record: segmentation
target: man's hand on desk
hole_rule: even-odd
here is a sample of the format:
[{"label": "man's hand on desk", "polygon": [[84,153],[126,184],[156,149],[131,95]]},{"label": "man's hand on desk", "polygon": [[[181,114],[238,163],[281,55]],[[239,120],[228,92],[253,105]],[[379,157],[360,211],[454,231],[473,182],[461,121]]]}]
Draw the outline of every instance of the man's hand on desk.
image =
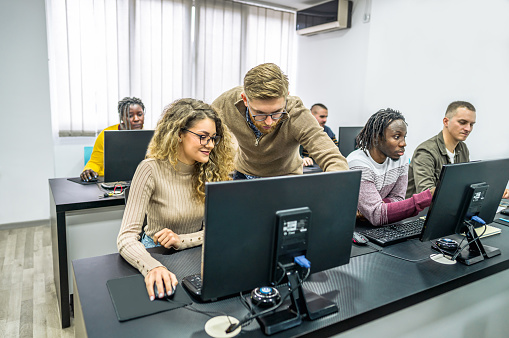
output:
[{"label": "man's hand on desk", "polygon": [[156,233],[153,238],[154,242],[163,246],[168,249],[173,248],[178,249],[180,246],[181,241],[178,235],[169,229],[165,228]]},{"label": "man's hand on desk", "polygon": [[160,266],[153,269],[149,271],[145,278],[146,287],[149,297],[152,302],[156,297],[154,290],[154,284],[155,284],[159,293],[158,298],[162,298],[165,296],[162,290],[166,290],[168,296],[172,294],[172,289],[174,289],[178,283],[178,281],[175,275],[164,267]]},{"label": "man's hand on desk", "polygon": [[80,175],[81,180],[83,181],[87,181],[87,182],[92,180],[93,179],[97,179],[98,175],[96,172],[91,169],[86,169],[88,170],[84,170]]},{"label": "man's hand on desk", "polygon": [[505,189],[504,194],[503,192],[503,197],[501,198],[505,199],[509,199],[509,189]]},{"label": "man's hand on desk", "polygon": [[303,162],[303,166],[309,166],[313,165],[313,160],[309,157],[304,157],[302,158]]}]

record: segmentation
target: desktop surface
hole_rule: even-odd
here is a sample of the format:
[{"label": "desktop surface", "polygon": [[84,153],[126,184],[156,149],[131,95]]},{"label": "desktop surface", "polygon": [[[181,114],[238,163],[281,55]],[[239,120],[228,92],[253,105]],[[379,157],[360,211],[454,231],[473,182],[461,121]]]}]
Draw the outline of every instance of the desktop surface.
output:
[{"label": "desktop surface", "polygon": [[70,181],[66,178],[55,178],[53,179],[49,179],[49,183],[54,202],[58,212],[64,211],[85,209],[99,207],[108,206],[121,205],[125,204],[123,195],[113,197],[103,198],[104,191],[99,188],[98,184],[83,185]]},{"label": "desktop surface", "polygon": [[[484,239],[486,243],[499,247],[503,251],[501,255],[472,266],[439,264],[429,259],[418,263],[405,261],[376,252],[351,258],[349,264],[314,274],[304,284],[307,288],[336,302],[340,312],[312,321],[304,320],[300,326],[278,333],[273,337],[314,336],[328,336],[345,331],[496,273],[509,268],[509,230],[507,226],[501,234]],[[170,332],[175,336],[207,337],[204,326],[209,317],[184,309],[177,309],[121,323],[117,319],[106,285],[107,280],[140,273],[117,254],[83,259],[73,261],[77,293],[87,334],[91,337],[130,336],[167,336]],[[149,249],[152,255],[176,274],[179,280],[190,274],[199,273],[201,264],[201,247],[198,247],[169,255],[167,250],[161,248]],[[193,307],[202,311],[221,311],[240,319],[246,315],[247,311],[237,296],[215,302],[207,303],[194,303]],[[417,257],[431,254],[430,243],[413,240],[393,245],[390,249],[413,253]],[[256,337],[266,337],[261,331],[257,322],[253,322],[242,330],[244,335]]]},{"label": "desktop surface", "polygon": [[320,168],[318,164],[314,163],[313,165],[308,166],[304,166],[303,169],[303,174],[317,173],[322,172],[322,169]]}]

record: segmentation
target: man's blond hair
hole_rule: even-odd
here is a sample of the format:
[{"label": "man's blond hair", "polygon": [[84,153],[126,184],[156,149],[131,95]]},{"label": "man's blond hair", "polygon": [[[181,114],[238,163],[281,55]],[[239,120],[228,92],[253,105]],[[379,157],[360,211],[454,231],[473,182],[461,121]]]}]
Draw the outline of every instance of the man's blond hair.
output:
[{"label": "man's blond hair", "polygon": [[257,66],[249,70],[244,77],[244,92],[249,99],[271,99],[275,98],[286,97],[288,93],[288,89],[289,85],[288,78],[276,64],[270,63],[266,63]]}]

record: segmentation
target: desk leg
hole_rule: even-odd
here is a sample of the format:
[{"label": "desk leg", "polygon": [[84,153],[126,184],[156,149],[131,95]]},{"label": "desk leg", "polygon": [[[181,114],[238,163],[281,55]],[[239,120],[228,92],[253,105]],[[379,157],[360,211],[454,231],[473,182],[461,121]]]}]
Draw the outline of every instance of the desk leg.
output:
[{"label": "desk leg", "polygon": [[74,329],[75,337],[78,338],[83,337],[87,337],[87,334],[82,311],[81,306],[79,295],[79,291],[76,283],[76,279],[74,276],[74,270],[73,273],[73,277],[74,311]]},{"label": "desk leg", "polygon": [[69,293],[67,255],[66,232],[66,223],[65,212],[57,212],[55,204],[51,192],[50,195],[51,207],[50,205],[51,221],[52,247],[53,259],[54,280],[59,307],[61,318],[62,329],[70,326],[70,314]]}]

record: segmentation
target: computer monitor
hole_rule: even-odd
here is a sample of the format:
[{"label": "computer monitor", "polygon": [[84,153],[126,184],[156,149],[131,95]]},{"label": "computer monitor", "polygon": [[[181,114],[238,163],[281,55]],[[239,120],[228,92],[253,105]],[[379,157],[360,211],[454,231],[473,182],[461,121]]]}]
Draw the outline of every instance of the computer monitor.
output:
[{"label": "computer monitor", "polygon": [[339,127],[338,136],[339,149],[342,155],[346,157],[353,151],[357,149],[356,144],[356,138],[359,133],[363,127]]},{"label": "computer monitor", "polygon": [[272,285],[279,276],[275,276],[275,254],[278,241],[279,225],[283,223],[285,217],[291,217],[300,211],[309,211],[307,221],[302,218],[295,223],[306,222],[305,256],[311,262],[311,274],[349,263],[353,231],[355,224],[361,173],[360,171],[342,171],[304,175],[264,178],[250,180],[207,183],[206,188],[205,217],[205,235],[203,247],[201,300],[212,300],[267,285]]},{"label": "computer monitor", "polygon": [[108,182],[131,181],[138,165],[145,157],[149,143],[155,130],[120,130],[118,131],[104,131],[104,182]]},{"label": "computer monitor", "polygon": [[[484,220],[487,224],[493,221],[505,188],[509,179],[509,159],[501,159],[444,165],[428,212],[420,238],[421,241],[432,240],[458,233],[465,232],[464,221],[466,217],[470,219],[474,214]],[[471,210],[467,210],[470,204]]]}]

